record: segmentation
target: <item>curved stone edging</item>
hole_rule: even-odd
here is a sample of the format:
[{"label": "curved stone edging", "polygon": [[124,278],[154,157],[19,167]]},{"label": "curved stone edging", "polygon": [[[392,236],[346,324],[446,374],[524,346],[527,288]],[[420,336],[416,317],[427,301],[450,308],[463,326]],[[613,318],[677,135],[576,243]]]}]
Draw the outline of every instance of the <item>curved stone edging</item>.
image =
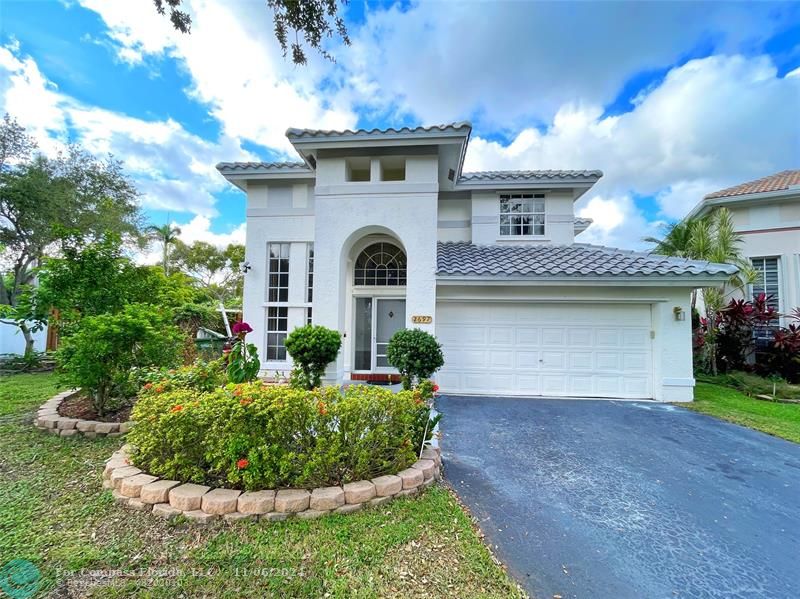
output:
[{"label": "curved stone edging", "polygon": [[132,421],[119,423],[113,422],[104,422],[71,418],[59,415],[58,408],[63,401],[76,395],[78,391],[73,390],[60,393],[50,399],[39,408],[35,422],[35,426],[56,435],[65,436],[81,435],[88,438],[92,438],[108,436],[119,436],[127,433],[133,425]]},{"label": "curved stone edging", "polygon": [[441,455],[438,447],[428,447],[422,453],[421,460],[396,475],[387,475],[337,486],[308,489],[285,489],[242,492],[238,490],[217,488],[171,480],[163,480],[148,474],[129,463],[129,446],[125,445],[106,462],[103,474],[103,488],[111,489],[116,503],[137,511],[146,511],[166,519],[173,519],[180,515],[195,523],[206,524],[221,518],[228,522],[247,520],[281,521],[290,517],[313,519],[330,513],[347,514],[386,504],[396,497],[412,496],[441,478]]}]

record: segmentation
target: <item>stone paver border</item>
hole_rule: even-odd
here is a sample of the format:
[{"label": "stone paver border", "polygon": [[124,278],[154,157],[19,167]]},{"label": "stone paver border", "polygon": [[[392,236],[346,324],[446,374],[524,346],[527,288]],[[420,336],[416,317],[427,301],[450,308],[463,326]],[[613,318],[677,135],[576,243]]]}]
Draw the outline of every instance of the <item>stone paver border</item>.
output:
[{"label": "stone paver border", "polygon": [[441,456],[439,448],[430,446],[424,449],[418,462],[396,475],[387,475],[337,486],[311,489],[293,489],[242,491],[160,479],[145,473],[130,464],[130,446],[126,444],[107,460],[103,473],[103,487],[111,490],[116,503],[135,511],[146,511],[163,518],[170,520],[182,515],[193,524],[206,524],[221,519],[230,523],[244,520],[281,521],[291,517],[302,519],[313,519],[330,513],[347,514],[367,508],[382,506],[396,497],[415,496],[423,489],[441,478]]},{"label": "stone paver border", "polygon": [[109,436],[113,437],[122,435],[128,432],[134,423],[131,421],[119,423],[113,422],[104,422],[71,418],[62,416],[58,412],[58,408],[63,401],[76,395],[80,392],[72,390],[60,393],[50,399],[39,408],[35,421],[35,426],[52,434],[66,437],[80,435],[90,438]]}]

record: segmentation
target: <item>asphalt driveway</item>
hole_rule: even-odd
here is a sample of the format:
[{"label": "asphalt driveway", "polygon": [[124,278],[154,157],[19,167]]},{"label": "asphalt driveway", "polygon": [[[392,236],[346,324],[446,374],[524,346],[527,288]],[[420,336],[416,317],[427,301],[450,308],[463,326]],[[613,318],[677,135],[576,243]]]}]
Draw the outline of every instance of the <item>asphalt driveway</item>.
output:
[{"label": "asphalt driveway", "polygon": [[800,597],[800,446],[676,407],[656,403],[577,400],[441,397],[436,404],[444,415],[440,426],[446,478],[476,517],[495,553],[533,597],[641,599],[719,597],[744,599]]}]

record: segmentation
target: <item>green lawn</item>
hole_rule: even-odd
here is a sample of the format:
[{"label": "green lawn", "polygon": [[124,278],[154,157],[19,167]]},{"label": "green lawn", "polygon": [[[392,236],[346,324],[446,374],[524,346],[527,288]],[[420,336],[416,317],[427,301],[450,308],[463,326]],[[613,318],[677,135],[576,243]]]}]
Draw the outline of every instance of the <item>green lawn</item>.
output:
[{"label": "green lawn", "polygon": [[695,401],[688,404],[681,404],[690,409],[707,414],[738,424],[795,442],[800,444],[800,404],[786,404],[753,399],[731,388],[707,383],[698,383],[695,389]]},{"label": "green lawn", "polygon": [[[389,508],[307,522],[216,524],[207,528],[165,522],[145,514],[127,512],[114,505],[110,493],[102,489],[100,473],[104,460],[123,442],[119,439],[57,438],[35,429],[31,424],[35,408],[58,389],[52,375],[37,374],[0,378],[0,567],[11,558],[30,559],[43,573],[41,595],[52,593],[57,596],[160,597],[193,596],[233,597],[254,596],[331,597],[422,596],[461,597],[520,597],[518,589],[494,561],[454,499],[443,487],[430,487],[419,500],[397,500]],[[118,575],[106,579],[96,573],[118,570]]]}]

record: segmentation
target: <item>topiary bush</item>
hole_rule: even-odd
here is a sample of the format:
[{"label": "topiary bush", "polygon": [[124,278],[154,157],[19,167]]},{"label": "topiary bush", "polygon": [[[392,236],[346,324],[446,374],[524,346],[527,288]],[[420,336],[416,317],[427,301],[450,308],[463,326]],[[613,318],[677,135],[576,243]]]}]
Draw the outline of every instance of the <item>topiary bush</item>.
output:
[{"label": "topiary bush", "polygon": [[322,377],[328,364],[335,360],[341,347],[341,336],[339,332],[319,325],[307,325],[295,329],[288,335],[285,341],[285,346],[294,363],[291,379],[292,386],[303,389],[310,390],[320,386]]},{"label": "topiary bush", "polygon": [[150,474],[170,479],[251,490],[287,487],[311,487],[341,484],[397,472],[410,466],[416,459],[425,421],[419,416],[428,409],[419,392],[392,393],[389,389],[371,386],[351,386],[343,393],[333,386],[309,391],[282,386],[270,386],[258,381],[205,392],[186,388],[168,390],[159,382],[141,392],[132,415],[137,424],[128,435],[128,440],[135,449],[131,459],[134,464]]},{"label": "topiary bush", "polygon": [[133,397],[137,390],[130,382],[129,375],[131,370],[138,367],[159,366],[173,367],[180,363],[183,338],[181,331],[171,323],[171,315],[155,307],[142,304],[130,304],[118,313],[85,317],[78,322],[73,333],[64,339],[56,355],[59,371],[64,382],[83,389],[91,398],[98,416],[105,415],[111,401]]},{"label": "topiary bush", "polygon": [[434,336],[420,329],[404,329],[395,333],[390,340],[387,349],[387,359],[390,365],[396,368],[401,374],[404,389],[410,389],[421,380],[430,378],[444,363],[444,359],[440,345]]}]

